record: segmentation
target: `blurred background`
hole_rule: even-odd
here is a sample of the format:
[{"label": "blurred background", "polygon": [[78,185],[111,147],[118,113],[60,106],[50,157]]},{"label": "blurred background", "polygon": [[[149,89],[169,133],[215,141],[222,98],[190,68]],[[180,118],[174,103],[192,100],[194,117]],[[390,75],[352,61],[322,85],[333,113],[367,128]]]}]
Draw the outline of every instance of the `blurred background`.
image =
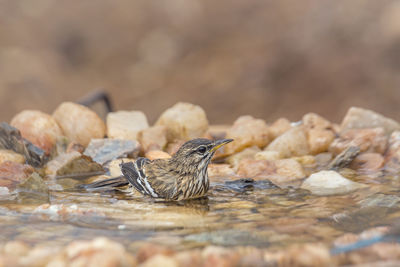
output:
[{"label": "blurred background", "polygon": [[201,105],[206,111],[211,124],[230,123],[240,115],[248,114],[271,121],[283,116],[296,121],[305,113],[313,111],[339,123],[349,106],[359,106],[372,109],[400,121],[400,1],[372,1],[287,0],[283,1],[251,0],[160,0],[156,1],[138,0],[57,1],[53,0],[0,0],[0,120],[9,121],[13,115],[24,109],[37,109],[50,113],[63,101],[77,101],[95,89],[103,89],[109,93],[116,109],[141,110],[147,114],[150,122],[154,122],[162,111],[179,101],[185,101]]}]

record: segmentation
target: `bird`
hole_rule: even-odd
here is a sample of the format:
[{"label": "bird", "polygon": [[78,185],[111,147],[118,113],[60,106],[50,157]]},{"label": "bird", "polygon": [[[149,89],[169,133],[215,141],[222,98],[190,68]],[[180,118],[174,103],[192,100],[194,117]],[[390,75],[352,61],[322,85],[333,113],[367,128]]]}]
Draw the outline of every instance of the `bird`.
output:
[{"label": "bird", "polygon": [[130,184],[132,188],[139,192],[143,195],[158,199],[170,201],[179,201],[204,197],[209,189],[209,181],[207,169],[210,162],[217,149],[233,141],[233,139],[223,139],[214,141],[202,138],[196,138],[184,143],[172,157],[168,159],[161,159],[149,160],[148,158],[140,157],[134,162],[124,162],[119,165],[123,176],[104,180],[87,185],[85,189],[93,189],[112,186],[124,186]]}]

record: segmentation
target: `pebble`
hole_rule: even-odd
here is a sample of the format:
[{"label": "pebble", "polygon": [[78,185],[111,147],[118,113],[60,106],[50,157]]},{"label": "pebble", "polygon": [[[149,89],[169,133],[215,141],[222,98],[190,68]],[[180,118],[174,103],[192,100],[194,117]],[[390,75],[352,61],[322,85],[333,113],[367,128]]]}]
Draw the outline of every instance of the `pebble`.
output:
[{"label": "pebble", "polygon": [[13,117],[10,124],[20,130],[22,137],[28,140],[35,145],[44,150],[47,155],[49,155],[53,149],[56,143],[57,138],[63,135],[62,131],[55,119],[51,116],[47,114],[40,111],[34,110],[24,110]]},{"label": "pebble", "polygon": [[156,125],[164,125],[167,129],[167,138],[169,142],[176,140],[182,140],[186,141],[203,136],[206,132],[208,128],[208,122],[205,111],[199,106],[188,103],[179,102],[172,107],[166,110],[159,118],[156,123]]},{"label": "pebble", "polygon": [[87,173],[95,173],[103,171],[103,167],[99,164],[95,162],[89,157],[85,156],[78,152],[74,151],[75,152],[61,154],[46,164],[45,171],[46,175],[53,175],[60,176],[77,174],[78,175],[82,174],[83,175]]},{"label": "pebble", "polygon": [[284,118],[279,118],[269,126],[269,132],[271,139],[272,140],[273,140],[284,133],[290,129],[292,128],[291,123],[288,119]]},{"label": "pebble", "polygon": [[7,161],[1,164],[0,165],[0,187],[5,187],[12,191],[16,189],[17,185],[25,181],[30,175],[34,173],[34,169],[31,166],[24,164],[17,163],[9,161]]},{"label": "pebble", "polygon": [[329,148],[331,144],[334,140],[335,139],[335,135],[333,131],[332,130],[320,129],[308,129],[307,134],[308,142],[311,154],[317,154],[328,151]]},{"label": "pebble", "polygon": [[5,162],[8,161],[14,162],[17,163],[21,163],[21,164],[25,163],[25,159],[23,155],[17,153],[11,150],[4,149],[0,149],[0,164]]},{"label": "pebble", "polygon": [[341,132],[344,132],[350,129],[375,128],[379,127],[384,129],[384,135],[389,135],[396,130],[400,130],[400,124],[392,119],[386,117],[382,115],[371,110],[361,108],[357,107],[351,107],[348,111],[343,120],[341,124]]},{"label": "pebble", "polygon": [[143,152],[145,153],[151,150],[163,150],[167,144],[167,129],[165,126],[159,125],[161,126],[154,126],[143,130],[138,133],[137,138],[141,146]]},{"label": "pebble", "polygon": [[158,266],[167,267],[179,267],[178,262],[172,257],[167,256],[165,255],[159,254],[152,257],[148,260],[139,266],[144,267],[154,267]]},{"label": "pebble", "polygon": [[133,157],[137,157],[140,150],[140,146],[138,142],[133,140],[106,139],[92,139],[84,152],[84,156],[85,155],[92,158],[96,162],[102,165],[109,161],[119,158],[128,157],[128,156]]},{"label": "pebble", "polygon": [[278,266],[311,266],[309,267],[316,266],[316,267],[323,266],[329,266],[333,265],[332,259],[330,255],[329,250],[325,245],[321,244],[315,244],[309,243],[311,244],[299,244],[291,245],[285,252],[283,256],[279,259]]},{"label": "pebble", "polygon": [[228,129],[226,134],[226,138],[234,139],[234,141],[224,146],[223,153],[230,155],[234,153],[239,152],[248,147],[256,146],[262,148],[266,146],[270,142],[269,129],[265,121],[260,119],[256,119],[251,116],[240,116],[234,123],[232,127]]},{"label": "pebble", "polygon": [[327,195],[344,194],[349,193],[366,186],[362,184],[357,183],[345,178],[335,171],[321,171],[316,173],[315,173],[310,176],[302,183],[301,188],[311,191],[312,194],[324,196]]},{"label": "pebble", "polygon": [[321,130],[332,129],[332,126],[333,127],[331,122],[319,115],[315,113],[308,113],[303,116],[302,121],[304,126],[309,129],[319,129]]},{"label": "pebble", "polygon": [[276,172],[276,167],[275,165],[272,161],[264,160],[244,159],[240,161],[240,162],[237,169],[237,174],[242,177],[250,178],[258,176],[267,176],[272,174]]},{"label": "pebble", "polygon": [[384,164],[384,159],[382,155],[378,153],[363,153],[359,155],[352,161],[351,166],[351,168],[359,170],[359,171],[374,172],[380,171]]},{"label": "pebble", "polygon": [[0,122],[0,149],[6,149],[15,151],[17,153],[24,155],[26,162],[35,167],[41,167],[47,160],[45,153],[42,149],[34,145],[30,142],[22,137],[19,130],[15,128],[4,122]]},{"label": "pebble", "polygon": [[148,128],[149,126],[146,116],[143,112],[139,111],[119,111],[115,112],[111,112],[107,114],[106,122],[107,124],[107,135],[109,138],[127,140],[137,140],[137,136],[140,131]]},{"label": "pebble", "polygon": [[214,179],[220,177],[224,178],[235,175],[235,173],[232,167],[228,164],[214,164],[212,163],[208,165],[208,174],[211,179]]},{"label": "pebble", "polygon": [[300,125],[292,128],[274,140],[266,147],[265,151],[274,151],[279,152],[282,157],[287,158],[295,156],[301,156],[306,155],[310,153],[310,151],[306,134],[305,127]]},{"label": "pebble", "polygon": [[[274,161],[274,162],[276,169],[276,173],[277,175],[285,177],[290,178],[290,181],[295,180],[297,180],[306,177],[305,171],[300,163],[294,159],[280,159],[282,160],[278,160]],[[284,180],[287,181],[287,179]]]},{"label": "pebble", "polygon": [[236,153],[226,158],[226,162],[230,164],[235,170],[237,169],[240,163],[243,159],[254,159],[255,155],[261,150],[256,146],[254,146],[245,149],[242,151],[238,153]]},{"label": "pebble", "polygon": [[274,151],[260,151],[255,154],[254,157],[257,160],[270,160],[272,161],[277,160],[282,158],[280,152]]},{"label": "pebble", "polygon": [[81,144],[86,147],[90,143],[91,139],[99,138],[103,138],[106,133],[106,126],[102,120],[95,112],[84,106],[70,102],[65,102],[60,105],[56,109],[53,114],[53,117],[57,122],[60,126],[64,134],[72,141],[77,142]]},{"label": "pebble", "polygon": [[117,177],[123,175],[121,171],[120,164],[124,162],[124,163],[131,162],[135,162],[135,159],[126,158],[122,158],[120,159],[116,159],[109,162],[107,166],[109,170],[111,178],[112,177]]},{"label": "pebble", "polygon": [[385,135],[384,128],[373,128],[369,129],[353,129],[342,132],[339,137],[332,142],[328,150],[334,153],[334,154],[338,154],[350,147],[353,146],[359,147],[361,152],[376,152],[381,154],[385,152],[388,143],[388,139]]},{"label": "pebble", "polygon": [[150,150],[152,151],[148,151],[145,155],[145,157],[151,160],[160,159],[168,159],[172,157],[167,153],[163,151],[159,150]]}]

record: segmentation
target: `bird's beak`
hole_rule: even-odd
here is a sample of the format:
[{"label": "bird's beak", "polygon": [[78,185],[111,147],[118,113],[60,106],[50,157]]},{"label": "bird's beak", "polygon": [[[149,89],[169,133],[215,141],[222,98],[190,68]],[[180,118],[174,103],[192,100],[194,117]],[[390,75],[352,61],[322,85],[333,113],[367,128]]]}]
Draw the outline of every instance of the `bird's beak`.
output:
[{"label": "bird's beak", "polygon": [[215,141],[214,145],[211,149],[210,152],[214,152],[215,151],[224,145],[233,141],[233,139],[221,139],[223,140],[219,140]]}]

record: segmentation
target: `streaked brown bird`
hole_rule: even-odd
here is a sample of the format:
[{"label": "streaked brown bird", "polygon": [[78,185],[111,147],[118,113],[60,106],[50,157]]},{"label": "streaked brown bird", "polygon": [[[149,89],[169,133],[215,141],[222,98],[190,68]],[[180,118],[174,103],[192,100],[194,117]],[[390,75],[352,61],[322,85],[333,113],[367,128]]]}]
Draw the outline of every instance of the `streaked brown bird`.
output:
[{"label": "streaked brown bird", "polygon": [[109,179],[88,185],[90,189],[108,186],[119,186],[126,185],[127,181],[138,191],[144,195],[156,198],[175,201],[198,198],[205,196],[209,188],[209,180],[207,172],[208,165],[217,149],[226,144],[233,141],[232,139],[226,139],[214,141],[200,138],[191,140],[183,144],[177,152],[169,159],[160,159],[150,160],[146,158],[140,157],[134,162],[122,163],[120,165],[123,177]]}]

